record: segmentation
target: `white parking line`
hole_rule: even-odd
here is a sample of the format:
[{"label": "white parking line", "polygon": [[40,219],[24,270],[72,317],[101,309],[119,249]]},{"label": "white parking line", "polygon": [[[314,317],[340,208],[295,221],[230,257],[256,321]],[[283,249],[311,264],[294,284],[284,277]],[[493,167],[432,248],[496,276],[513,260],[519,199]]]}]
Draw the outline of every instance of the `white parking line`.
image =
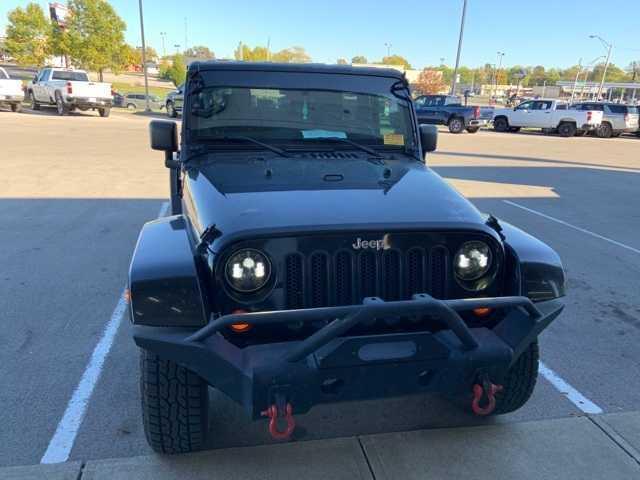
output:
[{"label": "white parking line", "polygon": [[548,381],[562,394],[578,408],[585,413],[590,414],[600,414],[604,411],[597,405],[583,395],[577,390],[563,379],[555,372],[546,366],[543,362],[539,362],[539,374],[545,378]]},{"label": "white parking line", "polygon": [[542,217],[581,232],[599,239],[608,242],[617,246],[631,251],[640,254],[640,250],[617,241],[574,225],[529,208],[508,200],[503,200],[503,202],[510,205]]},{"label": "white parking line", "polygon": [[[88,364],[74,392],[41,460],[41,464],[59,463],[67,461],[86,412],[91,396],[100,377],[105,360],[111,348],[127,308],[127,301],[123,290],[109,321],[106,326],[102,336],[94,349]],[[164,202],[159,210],[158,218],[165,216],[169,207],[169,202]]]}]

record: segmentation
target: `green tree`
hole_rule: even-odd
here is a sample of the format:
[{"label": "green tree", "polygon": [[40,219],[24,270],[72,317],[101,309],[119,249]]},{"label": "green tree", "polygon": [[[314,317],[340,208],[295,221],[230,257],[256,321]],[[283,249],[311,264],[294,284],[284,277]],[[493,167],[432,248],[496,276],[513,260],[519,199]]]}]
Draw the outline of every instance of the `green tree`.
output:
[{"label": "green tree", "polygon": [[297,46],[287,48],[273,54],[271,59],[275,62],[292,63],[308,63],[311,61],[311,57],[308,54],[303,47]]},{"label": "green tree", "polygon": [[51,55],[64,58],[66,67],[70,66],[70,57],[73,50],[72,39],[66,30],[62,28],[56,23],[52,22],[49,29],[47,39],[47,52]]},{"label": "green tree", "polygon": [[411,64],[403,57],[399,55],[392,55],[383,57],[381,63],[387,65],[400,65],[407,69],[411,69]]},{"label": "green tree", "polygon": [[252,48],[242,42],[234,52],[234,56],[236,60],[248,61],[252,62],[269,61],[269,52],[266,47],[258,46]]},{"label": "green tree", "polygon": [[361,55],[356,55],[358,56],[354,56],[351,61],[352,64],[366,64],[369,62],[368,61],[366,57]]},{"label": "green tree", "polygon": [[123,67],[121,54],[124,44],[124,32],[126,28],[126,24],[117,14],[110,4],[105,0],[69,0],[68,6],[71,12],[68,29],[71,39],[73,60],[81,66],[99,73],[100,82],[103,80],[103,72],[107,69],[117,72]]},{"label": "green tree", "polygon": [[339,65],[347,65],[348,63],[346,59],[344,58],[338,58],[336,62]]},{"label": "green tree", "polygon": [[178,54],[171,57],[169,61],[165,60],[160,64],[159,74],[161,78],[172,81],[176,87],[185,82],[186,76],[186,64],[183,55]]},{"label": "green tree", "polygon": [[184,55],[185,57],[189,57],[194,58],[205,60],[214,59],[215,55],[208,47],[200,45],[201,46],[194,46],[185,50]]},{"label": "green tree", "polygon": [[44,64],[48,54],[48,45],[47,38],[50,26],[48,21],[41,7],[35,3],[28,3],[25,8],[18,7],[8,13],[8,24],[6,28],[6,39],[5,48],[7,53],[20,65],[34,65],[39,66]]}]

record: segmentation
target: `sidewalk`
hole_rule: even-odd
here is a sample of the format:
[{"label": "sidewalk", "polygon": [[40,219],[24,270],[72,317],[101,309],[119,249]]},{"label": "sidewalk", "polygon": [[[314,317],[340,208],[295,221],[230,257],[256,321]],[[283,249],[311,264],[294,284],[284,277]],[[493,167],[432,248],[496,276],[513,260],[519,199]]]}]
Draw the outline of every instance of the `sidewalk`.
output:
[{"label": "sidewalk", "polygon": [[511,423],[481,427],[413,431],[357,437],[206,451],[195,454],[169,457],[153,456],[100,460],[50,465],[0,468],[0,478],[4,480],[46,479],[51,480],[160,480],[180,478],[186,480],[320,479],[431,480],[441,479],[544,480],[586,480],[590,479],[623,480],[640,478],[640,411],[589,417],[577,417],[521,423]]}]

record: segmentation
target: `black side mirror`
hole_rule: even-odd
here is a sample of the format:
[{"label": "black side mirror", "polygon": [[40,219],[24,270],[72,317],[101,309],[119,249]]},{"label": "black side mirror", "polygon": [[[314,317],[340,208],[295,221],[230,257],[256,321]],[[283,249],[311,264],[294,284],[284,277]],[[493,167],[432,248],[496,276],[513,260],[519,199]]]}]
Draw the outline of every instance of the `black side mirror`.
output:
[{"label": "black side mirror", "polygon": [[171,153],[178,151],[178,141],[177,126],[175,122],[159,120],[154,120],[150,122],[149,130],[150,132],[150,141],[152,149]]},{"label": "black side mirror", "polygon": [[422,146],[423,152],[432,152],[437,149],[438,135],[438,131],[437,126],[433,125],[420,125],[420,138]]}]

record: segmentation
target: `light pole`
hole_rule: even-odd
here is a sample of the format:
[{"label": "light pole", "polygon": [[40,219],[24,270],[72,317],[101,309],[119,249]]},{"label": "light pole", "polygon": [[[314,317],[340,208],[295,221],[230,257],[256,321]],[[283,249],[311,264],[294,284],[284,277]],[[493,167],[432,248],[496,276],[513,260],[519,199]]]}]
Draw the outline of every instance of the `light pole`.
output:
[{"label": "light pole", "polygon": [[498,74],[501,68],[503,58],[505,54],[506,53],[498,51],[497,54],[498,62],[496,66],[494,78],[495,82],[494,97],[497,101],[498,81]]},{"label": "light pole", "polygon": [[598,91],[598,100],[600,100],[602,91],[604,84],[608,67],[609,66],[611,54],[613,46],[612,44],[606,41],[598,35],[591,35],[588,37],[592,39],[594,38],[598,39],[603,45],[607,50],[607,54],[604,68],[600,85]]},{"label": "light pole", "polygon": [[391,56],[390,55],[390,52],[392,45],[391,43],[386,43],[384,44],[387,49],[387,57]]},{"label": "light pole", "polygon": [[174,44],[174,48],[176,49],[176,55],[180,54],[179,53],[179,50],[181,45],[179,44]]},{"label": "light pole", "polygon": [[144,78],[145,92],[145,111],[150,112],[149,97],[148,80],[146,58],[146,48],[144,32],[143,11],[143,7],[142,0],[139,0],[139,8],[140,24],[141,32],[142,54],[142,65]]},{"label": "light pole", "polygon": [[574,98],[580,73],[581,73],[582,69],[582,58],[580,58],[577,71],[572,90],[571,98],[570,103],[573,103]]},{"label": "light pole", "polygon": [[166,57],[166,51],[165,44],[166,32],[160,32],[161,39],[162,43],[163,57]]},{"label": "light pole", "polygon": [[456,61],[451,84],[450,95],[454,95],[457,81],[457,75],[459,64],[463,39],[465,21],[467,4],[467,0],[463,0],[463,7],[462,11],[461,22],[458,46],[457,50]]}]

